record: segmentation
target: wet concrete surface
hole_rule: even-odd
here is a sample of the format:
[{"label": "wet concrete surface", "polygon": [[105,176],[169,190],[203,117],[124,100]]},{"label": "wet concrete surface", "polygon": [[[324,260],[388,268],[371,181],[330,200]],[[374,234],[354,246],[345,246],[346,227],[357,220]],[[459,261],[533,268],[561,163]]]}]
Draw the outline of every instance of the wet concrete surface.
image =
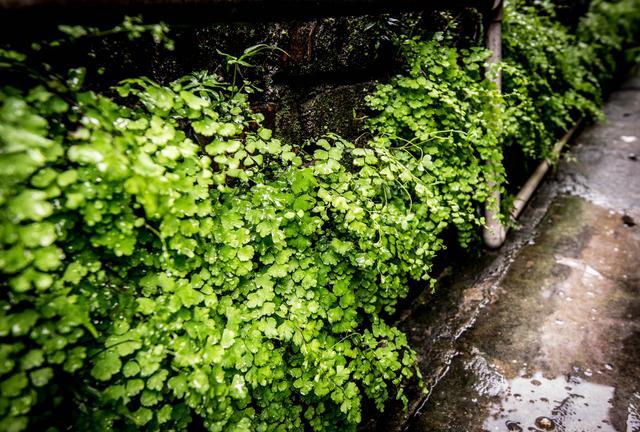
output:
[{"label": "wet concrete surface", "polygon": [[640,160],[640,75],[636,74],[617,92],[613,94],[605,108],[606,120],[583,132],[527,209],[520,230],[512,232],[506,249],[484,258],[452,279],[449,294],[415,309],[403,326],[418,354],[431,391],[428,397],[414,401],[409,419],[405,417],[402,429],[414,432],[439,431],[544,431],[576,432],[604,431],[640,432]]}]

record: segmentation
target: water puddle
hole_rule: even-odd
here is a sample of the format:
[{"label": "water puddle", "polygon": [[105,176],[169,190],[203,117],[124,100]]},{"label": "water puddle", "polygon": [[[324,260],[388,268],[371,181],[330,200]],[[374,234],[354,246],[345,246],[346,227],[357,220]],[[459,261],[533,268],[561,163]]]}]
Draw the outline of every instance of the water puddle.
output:
[{"label": "water puddle", "polygon": [[[509,381],[507,390],[500,401],[491,404],[488,415],[482,427],[488,431],[529,431],[542,432],[547,431],[570,432],[616,432],[609,420],[609,412],[612,407],[614,387],[588,382],[577,377],[560,377],[549,379],[537,373],[530,377],[518,377]],[[637,420],[637,410],[634,414]]]}]

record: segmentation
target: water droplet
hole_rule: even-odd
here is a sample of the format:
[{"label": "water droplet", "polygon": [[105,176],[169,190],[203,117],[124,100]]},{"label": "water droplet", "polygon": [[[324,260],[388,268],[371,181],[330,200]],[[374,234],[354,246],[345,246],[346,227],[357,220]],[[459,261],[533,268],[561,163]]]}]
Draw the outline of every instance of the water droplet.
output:
[{"label": "water droplet", "polygon": [[551,430],[555,429],[555,424],[553,420],[547,417],[542,416],[537,418],[536,417],[535,424],[536,426],[541,429],[546,430]]}]

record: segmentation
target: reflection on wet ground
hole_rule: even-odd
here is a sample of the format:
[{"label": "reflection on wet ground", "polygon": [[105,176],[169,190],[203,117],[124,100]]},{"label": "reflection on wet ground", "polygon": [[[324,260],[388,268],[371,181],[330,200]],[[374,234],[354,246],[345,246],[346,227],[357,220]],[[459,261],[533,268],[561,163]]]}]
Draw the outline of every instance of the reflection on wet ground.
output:
[{"label": "reflection on wet ground", "polygon": [[522,431],[549,430],[564,431],[568,430],[603,431],[615,431],[608,419],[614,392],[614,387],[579,380],[568,380],[563,376],[552,379],[544,378],[539,372],[530,378],[520,376],[508,382],[508,389],[501,401],[490,405],[489,414],[482,427],[489,431]]},{"label": "reflection on wet ground", "polygon": [[413,432],[530,431],[592,432],[603,431],[640,432],[640,217],[640,162],[628,155],[640,155],[640,90],[626,90],[614,94],[606,109],[607,123],[590,128],[578,140],[569,161],[562,162],[557,175],[557,189],[565,193],[555,197],[531,241],[518,251],[495,291],[482,305],[474,325],[456,342],[446,374],[409,423],[408,430]]}]

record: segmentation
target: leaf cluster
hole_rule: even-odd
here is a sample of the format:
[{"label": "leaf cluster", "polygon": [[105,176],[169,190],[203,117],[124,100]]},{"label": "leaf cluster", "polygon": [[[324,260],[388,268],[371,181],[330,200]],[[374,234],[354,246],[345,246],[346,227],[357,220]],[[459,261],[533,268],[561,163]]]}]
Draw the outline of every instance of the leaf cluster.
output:
[{"label": "leaf cluster", "polygon": [[[518,143],[531,157],[544,157],[554,137],[576,114],[595,114],[601,81],[611,75],[614,56],[631,41],[638,16],[633,0],[596,3],[574,36],[554,21],[551,9],[509,6],[505,36],[504,97],[484,75],[488,52],[482,48],[458,49],[442,33],[427,41],[407,35],[400,46],[408,68],[367,98],[374,115],[367,121],[370,139],[351,142],[331,134],[304,145],[285,144],[263,125],[264,118],[250,109],[251,83],[239,86],[207,72],[193,73],[164,86],[144,77],[122,81],[111,96],[82,90],[82,69],[72,70],[67,80],[57,76],[29,89],[0,88],[0,365],[0,429],[10,431],[37,428],[95,430],[209,430],[214,431],[355,430],[365,398],[381,409],[390,397],[406,402],[403,385],[421,375],[404,333],[384,322],[413,279],[432,283],[433,260],[447,246],[445,234],[455,228],[463,245],[468,245],[483,222],[478,210],[490,199],[490,185],[505,182],[502,161],[505,143]],[[235,77],[253,55],[269,47],[260,44],[229,60]],[[14,51],[0,50],[0,68],[20,64],[25,57]]]},{"label": "leaf cluster", "polygon": [[617,68],[621,52],[635,41],[640,16],[637,1],[629,0],[606,2],[597,0],[593,2],[587,15],[581,18],[575,34],[556,20],[552,5],[547,2],[526,3],[521,1],[507,2],[505,6],[504,34],[503,41],[505,56],[503,67],[503,87],[505,98],[504,142],[506,146],[515,145],[521,147],[524,155],[535,160],[548,156],[555,142],[578,118],[591,119],[599,117],[602,100],[602,85],[610,79]]},{"label": "leaf cluster", "polygon": [[[124,104],[93,92],[68,92],[62,98],[41,85],[25,93],[9,87],[0,92],[2,188],[0,192],[0,267],[5,287],[0,324],[2,339],[2,430],[20,430],[46,420],[63,402],[73,407],[75,426],[82,429],[188,429],[199,423],[209,430],[299,430],[305,424],[316,430],[349,430],[359,422],[362,398],[367,396],[381,408],[390,395],[404,399],[400,384],[418,373],[405,336],[379,319],[405,291],[409,272],[425,274],[432,252],[413,233],[420,222],[400,198],[393,177],[399,168],[383,160],[387,150],[360,149],[336,136],[318,140],[313,152],[283,144],[261,125],[262,116],[250,111],[247,92],[204,72],[183,77],[166,87],[144,78],[126,80],[116,88],[120,96],[135,103]],[[52,396],[62,382],[70,383],[71,401]]]}]

